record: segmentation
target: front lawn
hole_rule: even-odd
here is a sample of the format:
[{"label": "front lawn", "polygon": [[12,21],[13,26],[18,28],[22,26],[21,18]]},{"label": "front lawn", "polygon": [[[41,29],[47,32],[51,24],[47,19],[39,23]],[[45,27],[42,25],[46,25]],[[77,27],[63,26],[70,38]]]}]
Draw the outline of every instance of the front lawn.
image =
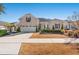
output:
[{"label": "front lawn", "polygon": [[79,49],[78,51],[75,47],[77,46],[74,44],[70,44],[56,43],[23,43],[21,46],[19,53],[21,55],[75,55],[79,54]]},{"label": "front lawn", "polygon": [[31,37],[32,38],[68,38],[68,36],[61,34],[54,34],[52,33],[53,34],[47,33],[46,34],[44,33],[45,34],[41,33],[43,34],[37,33],[33,33]]},{"label": "front lawn", "polygon": [[0,30],[0,37],[6,35],[7,35],[7,31],[5,30]]}]

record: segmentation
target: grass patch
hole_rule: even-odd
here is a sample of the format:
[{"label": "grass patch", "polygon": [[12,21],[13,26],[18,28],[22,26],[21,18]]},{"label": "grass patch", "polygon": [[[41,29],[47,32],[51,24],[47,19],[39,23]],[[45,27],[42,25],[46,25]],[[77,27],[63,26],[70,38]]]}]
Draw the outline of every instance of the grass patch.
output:
[{"label": "grass patch", "polygon": [[7,30],[0,30],[0,37],[6,35],[7,35]]}]

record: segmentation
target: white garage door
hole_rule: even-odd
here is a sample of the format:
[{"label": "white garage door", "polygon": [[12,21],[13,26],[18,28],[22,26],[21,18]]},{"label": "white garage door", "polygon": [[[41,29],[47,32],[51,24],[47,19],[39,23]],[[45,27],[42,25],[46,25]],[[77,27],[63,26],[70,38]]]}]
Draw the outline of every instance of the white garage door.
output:
[{"label": "white garage door", "polygon": [[36,32],[36,27],[21,27],[21,32]]}]

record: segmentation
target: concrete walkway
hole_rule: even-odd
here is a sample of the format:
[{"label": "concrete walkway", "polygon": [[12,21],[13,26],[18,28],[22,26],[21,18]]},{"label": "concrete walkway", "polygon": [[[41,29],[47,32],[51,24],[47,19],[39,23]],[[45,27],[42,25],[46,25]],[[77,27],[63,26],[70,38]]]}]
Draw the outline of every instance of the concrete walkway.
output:
[{"label": "concrete walkway", "polygon": [[54,38],[40,38],[42,39],[38,38],[0,38],[0,42],[10,42],[23,43],[67,43],[71,41],[73,43],[79,43],[79,39],[69,38],[56,38],[58,39]]}]

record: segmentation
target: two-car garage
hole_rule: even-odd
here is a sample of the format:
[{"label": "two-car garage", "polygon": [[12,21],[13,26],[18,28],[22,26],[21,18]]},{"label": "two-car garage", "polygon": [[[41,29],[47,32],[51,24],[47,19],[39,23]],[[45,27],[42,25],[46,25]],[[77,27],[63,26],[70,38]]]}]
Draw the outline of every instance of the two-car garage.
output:
[{"label": "two-car garage", "polygon": [[18,25],[20,28],[21,32],[37,32],[37,31],[39,24],[39,19],[30,14],[27,14],[25,15],[20,18],[19,25]]},{"label": "two-car garage", "polygon": [[21,32],[36,32],[36,27],[20,27]]}]

